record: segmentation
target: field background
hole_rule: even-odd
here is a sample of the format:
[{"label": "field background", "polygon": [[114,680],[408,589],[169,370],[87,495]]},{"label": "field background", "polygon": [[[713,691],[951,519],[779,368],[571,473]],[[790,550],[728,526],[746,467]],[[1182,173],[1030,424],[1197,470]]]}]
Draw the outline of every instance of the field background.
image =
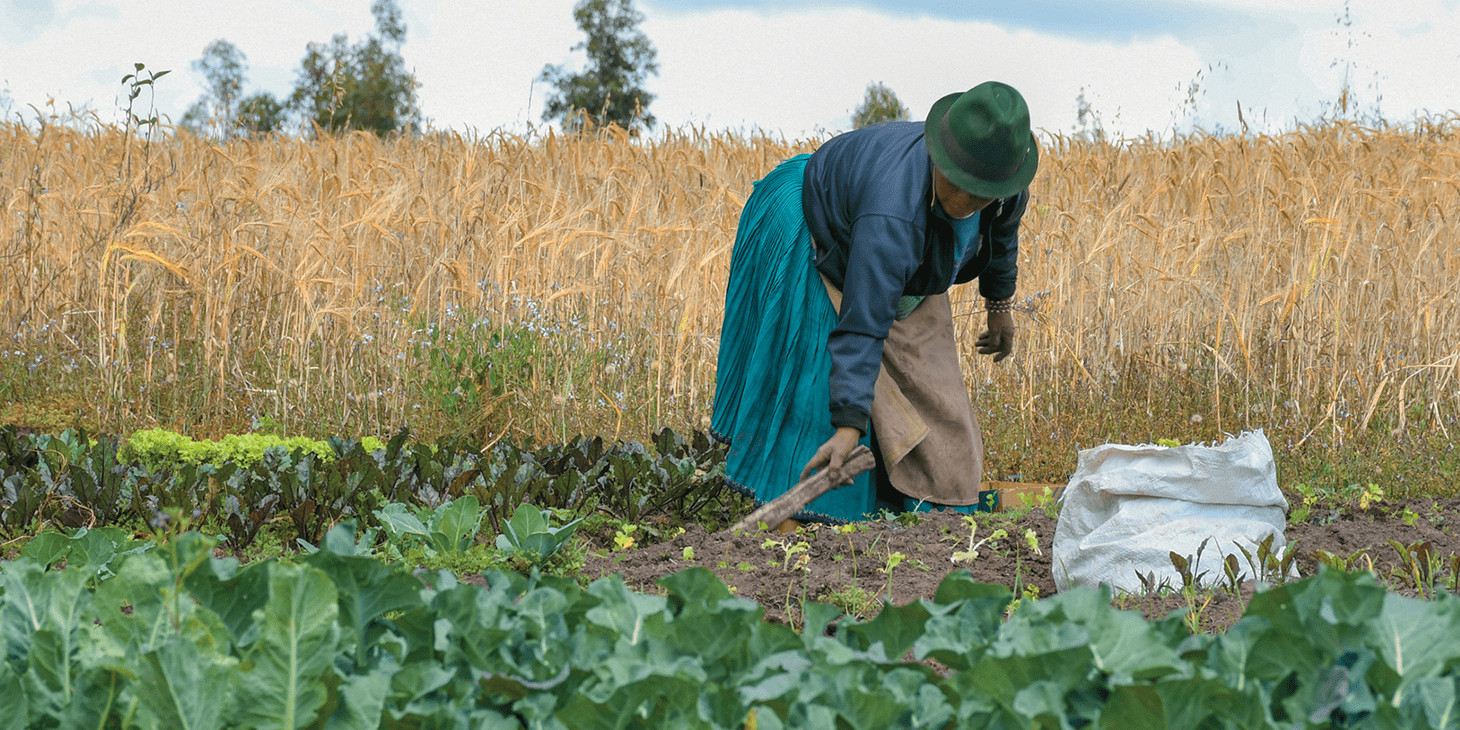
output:
[{"label": "field background", "polygon": [[[384,141],[365,133],[311,141],[280,138],[220,143],[52,119],[0,126],[0,309],[10,326],[0,333],[0,421],[51,431],[74,425],[117,434],[159,425],[202,438],[263,428],[296,435],[385,435],[406,424],[423,437],[462,432],[543,444],[582,434],[642,440],[663,425],[684,431],[708,427],[725,280],[737,217],[753,183],[781,160],[818,144],[675,130],[641,141],[610,133],[582,137],[442,134]],[[1245,429],[1264,428],[1277,451],[1281,486],[1355,493],[1372,482],[1395,496],[1456,492],[1460,399],[1460,220],[1460,119],[1439,119],[1386,130],[1333,121],[1279,136],[1201,135],[1120,143],[1047,136],[1021,239],[1018,356],[997,366],[972,351],[984,318],[975,286],[954,290],[954,305],[968,384],[988,439],[987,479],[1064,482],[1078,449],[1109,441],[1210,440]]]}]

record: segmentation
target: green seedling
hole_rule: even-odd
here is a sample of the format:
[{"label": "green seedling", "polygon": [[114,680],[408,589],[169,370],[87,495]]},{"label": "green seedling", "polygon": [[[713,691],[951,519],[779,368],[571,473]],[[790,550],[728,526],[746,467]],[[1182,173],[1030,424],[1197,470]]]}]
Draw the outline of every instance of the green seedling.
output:
[{"label": "green seedling", "polygon": [[894,517],[894,521],[904,527],[913,527],[923,523],[926,520],[917,512],[917,508],[921,507],[923,503],[921,500],[913,510],[901,512]]},{"label": "green seedling", "polygon": [[878,569],[886,576],[886,581],[884,587],[884,591],[889,602],[893,600],[891,588],[891,582],[894,569],[907,558],[902,552],[889,552],[886,557],[883,567]]},{"label": "green seedling", "polygon": [[1291,509],[1289,518],[1292,523],[1307,523],[1311,518],[1318,499],[1317,490],[1304,483],[1299,483],[1294,486],[1299,495],[1299,504]]},{"label": "green seedling", "polygon": [[[1014,590],[1016,597],[1008,610],[1010,616],[1016,607],[1024,593],[1025,585],[1023,581],[1022,550],[1020,546],[1016,541],[1015,554],[1016,566],[1014,580]],[[1042,551],[1039,546],[1037,533],[1031,528],[1026,528],[1023,533],[1023,545],[1036,555],[1042,555]],[[994,535],[999,534],[1003,530],[997,530]]]},{"label": "green seedling", "polygon": [[1047,486],[1042,489],[1042,493],[1034,498],[1034,507],[1042,510],[1048,518],[1055,519],[1058,517],[1060,506],[1059,500],[1058,502],[1051,487]]},{"label": "green seedling", "polygon": [[1374,567],[1372,559],[1368,554],[1369,548],[1365,547],[1355,551],[1345,556],[1320,549],[1313,552],[1317,562],[1330,568],[1338,569],[1348,572],[1352,572],[1359,568],[1360,561],[1366,562],[1365,571],[1374,572]]},{"label": "green seedling", "polygon": [[1035,602],[1039,600],[1040,594],[1039,586],[1025,585],[1016,597],[1011,600],[1005,611],[1005,619],[1012,617],[1021,605],[1026,602]]},{"label": "green seedling", "polygon": [[[773,538],[767,538],[760,546],[764,549],[778,547],[783,553],[783,559],[781,565],[781,570],[804,569],[810,560],[809,552],[810,544],[803,540],[798,540],[794,542],[787,540],[777,540]],[[792,567],[792,556],[800,556]],[[769,567],[775,567],[775,561],[769,561]]]},{"label": "green seedling", "polygon": [[[1432,599],[1437,597],[1438,579],[1445,567],[1445,558],[1434,554],[1431,543],[1427,541],[1418,541],[1409,545],[1405,545],[1391,538],[1385,539],[1399,553],[1401,561],[1401,574],[1412,582],[1421,598]],[[1450,563],[1454,564],[1453,557]]]},{"label": "green seedling", "polygon": [[635,546],[637,541],[633,535],[638,530],[638,526],[634,524],[625,524],[617,529],[613,537],[614,545],[613,550],[617,552],[628,550]]},{"label": "green seedling", "polygon": [[1419,514],[1413,511],[1410,507],[1406,506],[1403,510],[1400,517],[1401,521],[1407,526],[1413,527],[1419,516]]},{"label": "green seedling", "polygon": [[1297,558],[1296,539],[1287,543],[1280,553],[1274,550],[1273,545],[1275,534],[1271,534],[1258,544],[1255,555],[1239,542],[1236,546],[1243,555],[1256,580],[1276,584],[1285,584],[1294,574],[1294,566]]},{"label": "green seedling", "polygon": [[970,562],[976,559],[979,555],[978,549],[985,544],[1007,537],[1007,531],[1002,528],[996,529],[987,537],[976,542],[978,524],[976,518],[972,516],[963,516],[962,520],[969,526],[968,546],[966,550],[954,552],[950,559],[952,563]]},{"label": "green seedling", "polygon": [[1385,495],[1384,490],[1373,483],[1369,483],[1359,496],[1359,504],[1360,510],[1367,511],[1371,505],[1380,504],[1383,500]]},{"label": "green seedling", "polygon": [[1227,582],[1225,587],[1231,594],[1237,594],[1239,590],[1241,574],[1238,560],[1236,554],[1228,554],[1223,561],[1223,573]]},{"label": "green seedling", "polygon": [[532,505],[522,504],[517,509],[510,520],[503,524],[504,532],[496,538],[496,547],[507,555],[521,557],[538,564],[546,560],[571,539],[582,519],[573,520],[559,527],[550,526],[551,511],[538,509]]},{"label": "green seedling", "polygon": [[[1182,621],[1190,633],[1194,635],[1200,633],[1203,615],[1215,597],[1215,593],[1208,593],[1198,606],[1198,600],[1202,594],[1202,583],[1209,571],[1198,572],[1201,558],[1211,538],[1207,538],[1200,544],[1195,556],[1182,556],[1173,551],[1169,553],[1170,560],[1180,576],[1182,583],[1180,593],[1188,606]],[[1222,562],[1223,570],[1232,591],[1236,591],[1238,576],[1236,556],[1230,553]]]},{"label": "green seedling", "polygon": [[1183,618],[1183,623],[1191,634],[1195,635],[1201,632],[1202,620],[1206,610],[1215,598],[1215,594],[1208,594],[1198,607],[1197,605],[1198,591],[1192,590],[1183,590],[1182,594],[1187,602],[1187,611]]},{"label": "green seedling", "polygon": [[[1339,488],[1324,488],[1298,483],[1293,488],[1299,495],[1298,504],[1291,509],[1289,516],[1290,521],[1296,523],[1315,522],[1320,525],[1329,523],[1342,516],[1342,509],[1356,507],[1362,512],[1367,512],[1372,507],[1382,504],[1386,496],[1385,490],[1371,482],[1363,485],[1355,483]],[[1325,515],[1319,516],[1320,508],[1327,511]]]},{"label": "green seedling", "polygon": [[387,535],[388,542],[398,555],[404,555],[406,548],[413,542],[422,543],[427,555],[433,557],[438,554],[463,554],[471,547],[480,528],[482,515],[481,505],[475,496],[468,495],[441,503],[435,510],[420,509],[413,514],[405,504],[391,503],[373,513],[380,522]]},{"label": "green seedling", "polygon": [[902,552],[892,552],[887,555],[884,567],[880,570],[890,577],[892,572],[906,557]]},{"label": "green seedling", "polygon": [[1143,573],[1136,571],[1136,576],[1142,585],[1141,594],[1146,595],[1169,592],[1173,590],[1169,579],[1163,578],[1157,582],[1155,571],[1150,571]]},{"label": "green seedling", "polygon": [[825,602],[839,609],[849,616],[860,619],[870,616],[875,613],[881,604],[880,599],[853,583],[839,590],[828,592],[823,597]]},{"label": "green seedling", "polygon": [[1201,558],[1211,538],[1203,540],[1194,556],[1182,556],[1172,550],[1169,554],[1170,561],[1180,577],[1182,582],[1181,590],[1184,592],[1193,591],[1197,589],[1209,571],[1202,571],[1198,572]]},{"label": "green seedling", "polygon": [[1026,528],[1023,534],[1024,539],[1031,552],[1037,555],[1042,555],[1042,551],[1039,546],[1037,533],[1031,528]]}]

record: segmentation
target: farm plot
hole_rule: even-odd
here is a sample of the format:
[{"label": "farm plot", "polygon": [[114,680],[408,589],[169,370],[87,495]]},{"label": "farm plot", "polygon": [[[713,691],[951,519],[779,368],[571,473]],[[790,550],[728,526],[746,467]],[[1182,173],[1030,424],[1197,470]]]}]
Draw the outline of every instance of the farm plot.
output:
[{"label": "farm plot", "polygon": [[[256,434],[202,442],[162,430],[143,431],[122,442],[71,432],[51,437],[0,426],[0,523],[11,555],[41,531],[118,528],[159,538],[194,527],[218,536],[220,552],[247,561],[307,553],[336,524],[348,521],[365,530],[361,549],[411,567],[448,568],[468,579],[488,569],[543,570],[586,582],[617,573],[633,588],[653,592],[662,577],[693,567],[707,568],[741,597],[758,602],[772,620],[797,623],[807,602],[828,603],[853,616],[871,617],[883,606],[930,598],[946,574],[965,569],[976,581],[1006,586],[1019,599],[1039,600],[1055,593],[1050,552],[1060,506],[1047,495],[1010,511],[962,515],[947,511],[879,515],[847,525],[806,525],[793,532],[729,530],[751,507],[723,483],[723,450],[701,432],[684,437],[665,429],[648,444],[585,439],[523,450],[503,441],[484,451],[459,438],[417,443],[402,430],[387,442],[291,439]],[[1455,589],[1460,565],[1460,498],[1386,498],[1378,486],[1321,491],[1301,485],[1290,495],[1289,553],[1224,564],[1222,554],[1186,556],[1185,578],[1205,573],[1221,587],[1196,592],[1186,585],[1161,585],[1152,597],[1118,596],[1121,605],[1157,617],[1177,606],[1192,609],[1192,630],[1220,630],[1241,614],[1253,575],[1280,581],[1270,563],[1287,556],[1304,576],[1320,565],[1371,572],[1391,590],[1427,598]],[[540,554],[513,552],[530,544]]]},{"label": "farm plot", "polygon": [[[606,716],[727,728],[845,722],[855,726],[1030,725],[1038,717],[1146,728],[1160,696],[1281,719],[1374,717],[1393,728],[1443,724],[1455,697],[1453,637],[1460,409],[1460,277],[1451,212],[1460,205],[1460,125],[1453,116],[1380,131],[1333,121],[1274,136],[1206,135],[1118,143],[1051,137],[1020,240],[1019,355],[997,367],[970,352],[982,309],[971,287],[953,296],[968,385],[985,430],[988,479],[1063,482],[1082,444],[1210,441],[1237,430],[1267,429],[1293,510],[1287,532],[1304,581],[1253,594],[1250,584],[1195,591],[1172,585],[1150,598],[1053,591],[1048,554],[1055,517],[1044,509],[977,517],[896,517],[788,534],[719,532],[747,510],[716,481],[716,455],[685,435],[707,425],[730,244],[745,194],[777,162],[818,143],[671,131],[652,141],[618,134],[275,138],[215,144],[180,133],[150,142],[82,119],[0,124],[0,291],[0,315],[0,421],[27,429],[0,431],[5,601],[34,586],[56,597],[47,617],[2,611],[10,658],[0,666],[0,705],[37,686],[36,717],[69,717],[65,687],[109,685],[148,719],[169,717],[163,696],[124,685],[177,670],[236,679],[288,651],[289,596],[308,593],[337,660],[286,680],[309,701],[349,694],[418,724]],[[131,460],[114,440],[51,436],[71,426],[96,434],[153,433],[154,447],[179,446],[170,463]],[[402,615],[361,617],[357,580],[376,581]],[[204,438],[247,433],[275,440],[199,450],[158,430]],[[1011,655],[988,649],[996,639],[1027,647],[1064,637],[1054,652]],[[30,666],[30,646],[68,649],[74,661]],[[142,620],[189,629],[139,647]],[[511,636],[471,629],[437,641],[436,627],[493,623]],[[943,669],[900,661],[915,640]],[[191,719],[218,718],[228,702],[191,704]],[[223,585],[246,588],[249,611],[232,609]],[[917,723],[884,709],[935,708]],[[721,660],[772,654],[775,666]],[[1223,663],[1257,651],[1252,667]],[[256,683],[229,701],[262,695]]]},{"label": "farm plot", "polygon": [[[582,571],[589,578],[618,573],[636,589],[654,591],[659,578],[695,565],[713,571],[739,596],[760,602],[770,619],[798,623],[805,599],[828,603],[861,617],[874,616],[884,600],[899,604],[932,597],[942,579],[953,570],[967,570],[976,581],[1008,586],[1015,595],[1037,599],[1055,593],[1049,547],[1057,524],[1052,510],[1036,508],[1021,512],[980,515],[972,526],[969,518],[945,510],[916,517],[907,514],[840,527],[813,525],[791,534],[710,532],[696,526],[665,542],[640,549],[590,556]],[[1406,595],[1433,597],[1437,591],[1455,591],[1460,574],[1460,500],[1417,498],[1369,505],[1368,509],[1327,507],[1307,522],[1290,523],[1286,530],[1300,575],[1315,575],[1319,565],[1371,571],[1390,589]],[[1234,586],[1184,593],[1180,584],[1143,596],[1116,596],[1116,605],[1157,619],[1176,609],[1189,609],[1195,629],[1220,632],[1241,616],[1254,587],[1244,580]],[[1222,556],[1208,556],[1195,570],[1222,574]]]},{"label": "farm plot", "polygon": [[[1395,727],[1420,727],[1445,704],[1422,690],[1449,684],[1460,652],[1429,636],[1456,622],[1454,501],[1384,500],[1377,487],[1332,494],[1299,492],[1298,565],[1315,576],[1257,590],[1251,582],[1198,590],[1168,585],[1149,597],[1053,590],[1048,554],[1057,503],[983,515],[901,515],[786,533],[719,530],[749,510],[720,483],[723,454],[700,433],[686,439],[666,430],[646,445],[585,440],[524,450],[500,443],[485,453],[462,442],[410,443],[403,431],[385,443],[249,437],[202,443],[152,430],[119,444],[70,432],[54,437],[0,428],[0,522],[10,526],[0,576],[0,619],[9,651],[0,662],[0,693],[31,727],[81,713],[103,719],[124,711],[144,726],[180,716],[196,727],[457,722],[512,729],[549,717],[567,727],[787,727],[839,719],[855,726],[957,727],[999,719],[1023,726],[1040,717],[1141,727],[1173,712],[1250,728],[1302,717],[1383,717]],[[1334,695],[1330,682],[1358,662],[1375,668]],[[158,686],[203,686],[211,693],[152,691]],[[1261,659],[1235,667],[1221,657],[1250,654]]]}]

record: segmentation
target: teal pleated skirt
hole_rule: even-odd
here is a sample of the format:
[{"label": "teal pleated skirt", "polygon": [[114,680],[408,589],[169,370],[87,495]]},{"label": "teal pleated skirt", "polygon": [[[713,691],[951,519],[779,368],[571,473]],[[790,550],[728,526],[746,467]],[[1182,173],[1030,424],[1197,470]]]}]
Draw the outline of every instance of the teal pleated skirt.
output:
[{"label": "teal pleated skirt", "polygon": [[[719,352],[711,432],[729,447],[726,468],[729,483],[762,504],[782,495],[797,483],[801,470],[835,430],[830,423],[829,390],[830,358],[826,342],[838,319],[813,260],[815,249],[802,209],[802,178],[809,154],[787,159],[756,184],[740,216],[731,262]],[[834,489],[813,501],[796,519],[819,521],[852,521],[877,510],[876,487],[871,471],[857,476],[852,485]]]}]

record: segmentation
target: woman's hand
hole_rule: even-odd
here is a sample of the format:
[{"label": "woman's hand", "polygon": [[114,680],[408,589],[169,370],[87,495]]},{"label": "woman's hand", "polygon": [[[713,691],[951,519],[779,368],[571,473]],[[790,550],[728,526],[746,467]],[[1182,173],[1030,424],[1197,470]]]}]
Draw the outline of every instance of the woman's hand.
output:
[{"label": "woman's hand", "polygon": [[[850,427],[839,427],[831,438],[821,446],[813,457],[804,467],[798,480],[804,480],[815,471],[823,467],[839,471],[850,452],[857,444],[862,434],[858,429]],[[844,476],[837,486],[852,484],[852,478]]]},{"label": "woman's hand", "polygon": [[1012,313],[1008,312],[990,312],[987,319],[988,329],[979,335],[976,340],[977,352],[984,355],[992,354],[994,362],[998,362],[1013,354],[1015,335],[1015,328]]}]

